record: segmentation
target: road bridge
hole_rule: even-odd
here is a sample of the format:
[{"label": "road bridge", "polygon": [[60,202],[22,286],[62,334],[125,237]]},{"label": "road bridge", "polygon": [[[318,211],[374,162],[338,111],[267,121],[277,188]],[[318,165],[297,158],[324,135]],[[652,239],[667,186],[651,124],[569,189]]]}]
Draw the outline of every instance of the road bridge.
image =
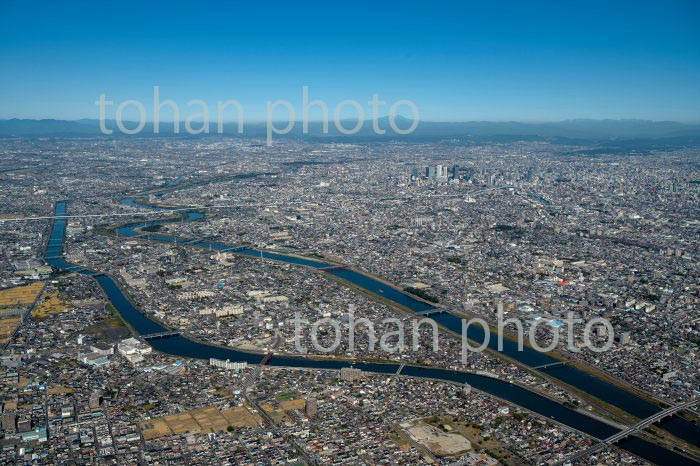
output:
[{"label": "road bridge", "polygon": [[263,358],[250,375],[245,381],[243,385],[243,392],[244,396],[247,396],[247,391],[253,384],[262,371],[263,367],[268,364],[268,363],[273,356],[274,352],[280,345],[282,341],[281,333],[277,333],[275,341],[272,347],[272,351],[268,352]]},{"label": "road bridge", "polygon": [[164,332],[161,332],[143,335],[140,337],[147,341],[158,339],[168,338],[178,336],[180,336],[181,333],[178,331],[168,331]]},{"label": "road bridge", "polygon": [[331,266],[319,268],[316,270],[323,271],[330,271],[344,269],[348,267],[347,265],[333,265]]},{"label": "road bridge", "polygon": [[665,409],[627,428],[616,433],[585,450],[557,464],[556,466],[567,464],[572,464],[577,460],[587,457],[647,427],[652,424],[661,420],[666,417],[670,416],[681,410],[689,408],[700,403],[700,398],[696,398],[685,402]]},{"label": "road bridge", "polygon": [[404,367],[405,367],[406,363],[404,362],[402,362],[398,369],[396,373],[396,376],[399,376]]},{"label": "road bridge", "polygon": [[452,307],[448,308],[434,308],[422,311],[416,312],[417,315],[423,316],[427,317],[435,315],[438,315],[451,312],[457,308],[455,307]]},{"label": "road bridge", "polygon": [[564,365],[568,364],[568,361],[557,361],[559,362],[554,362],[541,365],[532,367],[532,369],[542,370],[554,367],[564,366]]}]

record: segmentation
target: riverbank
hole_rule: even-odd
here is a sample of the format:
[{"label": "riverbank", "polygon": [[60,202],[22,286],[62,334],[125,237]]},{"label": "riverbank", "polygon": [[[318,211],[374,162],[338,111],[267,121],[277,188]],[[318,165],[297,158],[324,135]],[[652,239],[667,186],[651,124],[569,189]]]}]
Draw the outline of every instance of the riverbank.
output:
[{"label": "riverbank", "polygon": [[[545,416],[555,418],[570,427],[584,431],[598,438],[605,438],[616,430],[592,418],[515,385],[495,379],[442,369],[407,366],[404,375],[467,383],[476,388],[487,392]],[[236,358],[248,358],[252,364],[258,362],[261,358],[229,349],[217,348],[180,337],[153,341],[154,348],[183,357],[197,357],[201,358],[216,357],[217,353],[221,353],[220,359],[226,359],[226,355]],[[100,275],[99,283],[115,306],[125,318],[140,319],[145,328],[151,325],[160,326],[137,310],[123,295],[118,287],[108,275]],[[287,365],[295,367],[318,368],[338,368],[347,362],[304,360],[286,357],[273,357],[270,365]],[[670,457],[675,454],[667,450],[657,451],[649,444],[638,439],[627,439],[620,445],[648,459]],[[378,286],[386,291],[391,290],[394,297],[403,297],[405,294],[365,275],[359,276],[357,271],[350,271],[344,274],[328,274],[347,280],[347,273],[359,281],[368,280],[368,286],[357,285],[370,292],[375,292]],[[383,365],[368,363],[356,363],[357,367],[367,371],[387,374],[398,369],[398,365],[392,364]],[[300,265],[301,259],[292,259],[274,252],[274,257],[263,257],[275,260],[281,260]],[[56,254],[52,265],[59,267],[75,267],[57,258]],[[674,458],[677,464],[696,464],[682,457]],[[65,227],[65,220],[56,220],[54,224],[60,230]],[[455,325],[452,319],[442,323],[448,330]],[[258,255],[256,250],[247,250],[247,255]],[[209,243],[201,241],[196,245],[206,247]],[[308,263],[317,264],[323,262],[316,259],[312,261]],[[448,314],[449,318],[460,320],[457,316]],[[175,240],[173,244],[181,244],[185,241]],[[407,303],[420,302],[412,298]]]}]

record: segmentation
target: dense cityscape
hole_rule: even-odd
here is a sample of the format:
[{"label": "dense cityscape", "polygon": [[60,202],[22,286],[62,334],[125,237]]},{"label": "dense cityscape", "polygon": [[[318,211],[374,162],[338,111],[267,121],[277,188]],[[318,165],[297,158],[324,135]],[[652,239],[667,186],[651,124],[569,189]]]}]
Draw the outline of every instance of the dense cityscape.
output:
[{"label": "dense cityscape", "polygon": [[692,0],[484,1],[393,2],[169,1],[72,2],[0,0],[0,466],[700,466],[700,27],[700,2]]},{"label": "dense cityscape", "polygon": [[[665,423],[637,429],[633,438],[577,458],[603,438],[526,400],[530,395],[617,432],[647,417],[607,399],[564,375],[572,369],[661,409],[700,397],[700,274],[700,152],[694,148],[622,152],[593,151],[587,145],[529,141],[484,144],[457,140],[434,142],[314,142],[287,138],[269,146],[255,139],[86,139],[6,139],[0,147],[1,323],[2,463],[89,464],[431,464],[459,465],[600,464],[649,464],[656,449],[698,462],[697,404]],[[445,320],[480,318],[497,330],[499,317],[516,320],[541,348],[560,335],[551,352],[556,362],[539,363],[489,345],[486,351],[464,354],[464,337]],[[137,311],[169,332],[142,332],[99,278],[109,275]],[[172,349],[182,339],[234,350],[245,357],[189,356]],[[405,346],[398,352],[371,344],[370,322],[378,337],[404,324]],[[528,394],[513,398],[488,384],[506,384]],[[417,303],[433,313],[422,313],[429,321],[414,331]],[[565,321],[574,316],[573,347],[567,345]],[[507,342],[518,340],[513,322],[505,326]],[[60,219],[65,222],[65,238],[50,233]],[[426,375],[434,368],[466,379]],[[60,245],[63,265],[58,266],[50,251]],[[608,320],[613,331],[601,325],[585,326],[599,317]],[[58,201],[68,201],[66,217],[56,212]],[[294,318],[309,322],[299,335]],[[352,271],[382,286],[357,281]],[[682,435],[670,425],[686,421]],[[610,341],[609,351],[592,351]]]}]

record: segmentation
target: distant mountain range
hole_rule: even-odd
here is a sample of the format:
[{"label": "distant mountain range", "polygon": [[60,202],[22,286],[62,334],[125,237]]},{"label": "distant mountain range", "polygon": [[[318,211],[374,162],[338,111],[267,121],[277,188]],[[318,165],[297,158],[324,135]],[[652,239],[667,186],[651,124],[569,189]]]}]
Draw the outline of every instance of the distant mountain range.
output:
[{"label": "distant mountain range", "polygon": [[[700,124],[687,124],[670,121],[656,121],[629,119],[619,120],[602,120],[580,119],[539,123],[477,121],[463,122],[420,122],[416,130],[408,135],[399,135],[390,129],[387,116],[379,119],[379,127],[387,130],[385,135],[377,135],[372,129],[372,122],[367,120],[356,134],[348,136],[339,133],[331,120],[328,134],[323,134],[321,122],[310,122],[308,134],[303,134],[301,122],[297,122],[293,130],[285,135],[274,135],[274,139],[287,138],[306,138],[314,140],[336,140],[367,141],[381,139],[414,140],[470,140],[478,142],[505,142],[517,140],[547,140],[557,143],[573,143],[607,145],[618,147],[664,148],[669,147],[700,146]],[[93,119],[69,120],[43,119],[0,119],[0,138],[81,137],[132,137],[119,132],[113,120],[106,120],[106,126],[114,130],[111,136],[100,133],[99,120]],[[267,129],[264,122],[244,123],[244,134],[238,134],[233,123],[224,124],[224,135],[257,138],[265,137]],[[153,123],[148,123],[136,137],[199,137],[208,135],[193,136],[185,132],[182,121],[179,134],[173,134],[173,123],[161,123],[159,135],[153,134]],[[398,116],[395,124],[404,129],[411,125],[411,121]],[[218,134],[216,122],[210,122],[210,136]],[[356,121],[342,121],[344,128],[354,128]],[[136,122],[124,122],[125,127],[132,128],[136,126]],[[276,127],[281,128],[286,125],[281,121]]]}]

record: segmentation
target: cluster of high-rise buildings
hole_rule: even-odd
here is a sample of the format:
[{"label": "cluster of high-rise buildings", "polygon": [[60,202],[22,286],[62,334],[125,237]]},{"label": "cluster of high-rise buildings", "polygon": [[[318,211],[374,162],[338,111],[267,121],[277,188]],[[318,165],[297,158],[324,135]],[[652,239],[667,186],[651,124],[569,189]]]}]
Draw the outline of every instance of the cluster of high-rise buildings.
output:
[{"label": "cluster of high-rise buildings", "polygon": [[443,181],[447,181],[450,179],[459,179],[459,166],[454,164],[451,168],[446,165],[439,164],[434,166],[425,166],[422,170],[417,167],[412,170],[412,178],[415,180],[422,178]]}]

